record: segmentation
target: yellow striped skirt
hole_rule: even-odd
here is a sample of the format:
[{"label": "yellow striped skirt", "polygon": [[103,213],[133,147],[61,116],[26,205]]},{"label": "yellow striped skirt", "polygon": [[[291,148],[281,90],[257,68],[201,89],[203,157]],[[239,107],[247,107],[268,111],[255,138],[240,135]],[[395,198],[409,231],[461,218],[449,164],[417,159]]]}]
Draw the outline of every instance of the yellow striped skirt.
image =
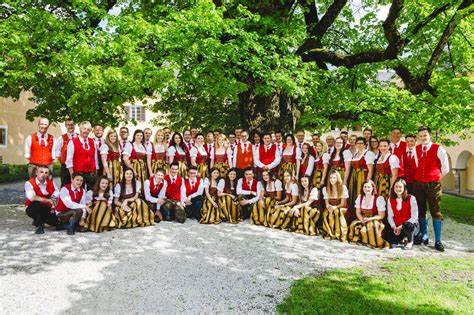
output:
[{"label": "yellow striped skirt", "polygon": [[313,172],[313,186],[319,188],[320,186],[321,178],[322,180],[323,171],[324,170],[315,168]]},{"label": "yellow striped skirt", "polygon": [[368,170],[364,168],[352,168],[351,173],[349,179],[349,185],[348,189],[349,193],[349,197],[348,204],[352,206],[357,198],[360,192],[362,187],[362,183],[363,183],[367,176]]},{"label": "yellow striped skirt", "polygon": [[225,162],[214,163],[214,168],[218,169],[219,171],[220,177],[224,178],[227,174],[229,168],[227,163]]},{"label": "yellow striped skirt", "polygon": [[325,239],[336,239],[345,242],[347,241],[347,235],[348,229],[346,220],[344,215],[348,208],[336,208],[331,214],[326,208],[323,212],[323,230]]},{"label": "yellow striped skirt", "polygon": [[132,211],[126,211],[120,208],[116,208],[116,212],[115,215],[120,229],[121,228],[128,228],[143,227],[151,225],[154,225],[154,214],[145,202],[138,198],[133,202],[128,204]]},{"label": "yellow striped skirt", "polygon": [[199,163],[201,164],[197,164],[198,174],[199,177],[203,178],[203,179],[208,177],[208,167],[207,163]]},{"label": "yellow striped skirt", "polygon": [[135,179],[141,183],[141,184],[142,190],[144,186],[144,182],[148,179],[147,173],[148,173],[146,164],[144,160],[140,159],[132,159],[134,160],[130,160],[132,167],[135,171],[137,175]]},{"label": "yellow striped skirt", "polygon": [[167,161],[165,160],[153,160],[152,163],[152,171],[154,175],[158,169],[160,168],[164,169],[166,176],[168,173],[169,165]]},{"label": "yellow striped skirt", "polygon": [[221,223],[221,219],[220,208],[218,204],[217,203],[217,197],[215,196],[211,196],[213,201],[217,204],[217,207],[214,207],[211,202],[207,197],[204,199],[203,206],[201,209],[201,217],[199,223],[204,224],[217,224]]},{"label": "yellow striped skirt", "polygon": [[268,210],[274,207],[276,200],[270,197],[265,197],[264,199],[260,199],[254,204],[252,206],[250,217],[250,223],[252,224],[265,226],[269,226],[268,223]]},{"label": "yellow striped skirt", "polygon": [[289,171],[292,175],[294,177],[295,177],[297,176],[296,171],[296,163],[288,162],[282,162],[279,167],[278,174],[278,179],[283,182],[284,182],[283,176],[285,171]]},{"label": "yellow striped skirt", "polygon": [[112,208],[108,206],[107,201],[101,200],[93,202],[92,211],[88,213],[86,218],[84,227],[89,230],[93,232],[101,233],[102,232],[111,230],[117,227],[116,221],[112,211]]},{"label": "yellow striped skirt", "polygon": [[391,174],[376,174],[375,179],[375,185],[378,197],[379,196],[383,196],[386,200],[389,196],[390,192],[390,184]]},{"label": "yellow striped skirt", "polygon": [[320,211],[316,208],[309,207],[305,207],[300,209],[300,213],[298,217],[293,216],[292,228],[291,228],[294,232],[311,236],[318,235],[319,231],[317,225],[318,220],[320,216]]},{"label": "yellow striped skirt", "polygon": [[184,178],[187,178],[187,164],[185,160],[178,160],[178,176],[180,176]]},{"label": "yellow striped skirt", "polygon": [[[112,179],[109,184],[111,191],[113,191],[114,187],[119,183],[121,182],[122,174],[122,165],[120,161],[118,160],[108,160],[107,163],[108,169],[109,169],[111,173]],[[105,168],[104,167],[103,174],[104,176],[108,176],[107,175]]]},{"label": "yellow striped skirt", "polygon": [[375,220],[369,221],[364,225],[361,221],[355,220],[350,224],[349,241],[355,243],[362,244],[368,246],[372,248],[390,248],[390,243],[386,241],[382,238],[382,234],[385,227],[382,221]]},{"label": "yellow striped skirt", "polygon": [[218,198],[218,203],[220,208],[221,220],[233,224],[237,224],[242,222],[242,209],[240,204],[236,197],[234,200],[230,196],[226,195]]},{"label": "yellow striped skirt", "polygon": [[269,226],[276,229],[287,229],[291,227],[292,219],[293,219],[293,215],[290,211],[291,207],[289,206],[284,206],[279,208],[273,207],[269,208],[268,219],[268,226]]}]

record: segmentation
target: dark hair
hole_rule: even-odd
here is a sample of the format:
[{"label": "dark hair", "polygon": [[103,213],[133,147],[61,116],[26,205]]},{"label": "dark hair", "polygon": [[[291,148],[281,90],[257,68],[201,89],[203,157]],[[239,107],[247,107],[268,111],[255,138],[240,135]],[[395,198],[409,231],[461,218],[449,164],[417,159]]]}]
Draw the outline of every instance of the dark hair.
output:
[{"label": "dark hair", "polygon": [[192,165],[191,164],[188,168],[188,171],[195,170],[197,171],[198,169],[196,166]]},{"label": "dark hair", "polygon": [[236,136],[235,133],[232,132],[228,134],[228,137],[232,136],[230,135]]},{"label": "dark hair", "polygon": [[41,165],[35,165],[35,172],[37,169],[44,168],[48,169],[49,172],[49,169],[47,165],[39,164]]},{"label": "dark hair", "polygon": [[412,138],[416,140],[417,139],[416,135],[413,134],[409,134],[405,136],[405,139],[410,138]]},{"label": "dark hair", "polygon": [[348,135],[348,131],[342,131],[341,130],[340,135],[344,134]]},{"label": "dark hair", "polygon": [[[229,177],[229,173],[231,172],[235,172],[237,175],[237,169],[235,168],[231,168],[229,169],[228,169],[227,173],[224,179],[225,184],[225,188],[228,188],[230,191],[231,185],[231,181]],[[237,177],[236,178],[234,181],[234,190],[236,189]]]},{"label": "dark hair", "polygon": [[293,144],[296,144],[296,142],[295,138],[293,134],[285,134],[284,138],[285,144],[288,137],[292,139]]},{"label": "dark hair", "polygon": [[200,132],[198,132],[195,136],[196,139],[198,136],[202,136],[204,139],[204,135]]},{"label": "dark hair", "polygon": [[379,140],[379,144],[383,142],[386,142],[389,146],[390,144],[390,140],[386,139],[387,138],[383,138]]},{"label": "dark hair", "polygon": [[366,139],[363,137],[357,137],[356,139],[356,143],[360,141],[363,141],[364,142],[364,146],[367,142]]},{"label": "dark hair", "polygon": [[135,177],[135,173],[132,168],[125,167],[123,170],[123,175],[120,186],[121,188],[120,196],[119,199],[122,200],[124,199],[126,188],[126,182],[125,173],[130,170],[132,173],[132,179],[133,195],[135,195],[137,191],[137,182]]},{"label": "dark hair", "polygon": [[211,185],[212,181],[212,174],[214,171],[218,171],[219,174],[217,178],[216,179],[216,183],[218,183],[221,177],[220,176],[220,172],[217,168],[213,167],[208,170],[208,175],[209,185]]},{"label": "dark hair", "polygon": [[405,201],[407,200],[408,196],[407,190],[407,186],[406,181],[402,178],[397,178],[393,184],[391,189],[390,192],[390,197],[395,199],[397,198],[397,194],[395,192],[394,188],[397,183],[400,183],[404,185],[404,190],[402,194],[402,200]]},{"label": "dark hair", "polygon": [[271,139],[271,133],[267,132],[266,132],[262,134],[262,138],[266,136],[269,136]]},{"label": "dark hair", "polygon": [[165,169],[161,168],[157,168],[155,171],[155,175],[157,172],[160,172],[166,175],[166,173]]},{"label": "dark hair", "polygon": [[418,132],[425,131],[427,131],[430,135],[431,133],[431,129],[429,127],[425,126],[421,126],[418,128]]},{"label": "dark hair", "polygon": [[367,127],[363,129],[363,132],[368,131],[372,132],[371,133],[372,135],[373,131],[371,128]]},{"label": "dark hair", "polygon": [[[110,184],[110,182],[108,178],[104,176],[100,176],[97,180],[92,189],[93,197],[94,198],[98,197],[100,189],[99,187],[102,180],[107,180]],[[103,195],[105,199],[109,199],[110,195],[110,185],[107,185],[107,187],[105,190]]]},{"label": "dark hair", "polygon": [[316,136],[320,137],[320,134],[316,132],[312,134],[312,137]]},{"label": "dark hair", "polygon": [[124,130],[124,129],[127,130],[128,133],[129,131],[128,127],[123,126],[123,127],[120,128],[119,131]]},{"label": "dark hair", "polygon": [[364,189],[363,189],[365,184],[370,183],[373,189],[373,195],[377,194],[376,193],[376,187],[374,181],[373,181],[369,179],[362,181],[362,183],[361,188],[359,192],[360,195],[362,196],[366,195],[364,193]]},{"label": "dark hair", "polygon": [[170,168],[174,166],[177,166],[179,169],[179,163],[175,161],[174,161],[170,164]]},{"label": "dark hair", "polygon": [[308,180],[308,200],[309,198],[309,193],[310,195],[312,188],[313,190],[313,184],[310,176],[306,175],[305,175],[301,177],[298,183],[299,193],[299,197],[302,202],[302,197],[303,197],[305,192],[305,188],[302,186],[301,181],[303,178],[307,178]]},{"label": "dark hair", "polygon": [[278,134],[282,134],[282,131],[278,130],[274,132],[276,134],[274,135]]},{"label": "dark hair", "polygon": [[394,127],[394,129],[393,127],[391,131],[394,132],[392,131],[397,130],[401,132],[401,129],[398,127]]},{"label": "dark hair", "polygon": [[80,173],[74,172],[73,174],[72,172],[71,178],[73,179],[79,176],[83,178],[84,180],[84,177],[82,173]]},{"label": "dark hair", "polygon": [[183,132],[183,136],[184,134],[184,133],[188,131],[189,132],[191,133],[191,130],[189,129],[184,129]]},{"label": "dark hair", "polygon": [[266,191],[267,187],[267,183],[263,178],[263,174],[264,172],[268,173],[270,180],[269,178],[270,183],[271,181],[275,181],[275,178],[269,170],[266,170],[262,171],[261,181],[260,181],[262,186],[265,191]]},{"label": "dark hair", "polygon": [[176,148],[176,144],[174,140],[174,139],[176,135],[179,136],[180,140],[181,140],[179,146],[185,152],[186,152],[186,148],[184,146],[184,142],[183,138],[181,134],[177,132],[176,132],[172,135],[169,146],[175,146]]},{"label": "dark hair", "polygon": [[[344,156],[343,154],[345,143],[343,140],[343,144],[341,149],[339,153],[339,163],[342,163],[343,167],[344,165]],[[332,163],[337,154],[337,150],[334,145],[334,149],[332,152],[330,157],[329,164],[332,165]],[[338,138],[335,138],[335,143],[337,139],[339,139],[344,140],[340,137],[336,137]]]},{"label": "dark hair", "polygon": [[[250,139],[253,141],[255,141],[255,135],[258,135],[260,138],[259,144],[263,144],[263,138],[260,132],[256,130],[255,130],[251,132]],[[252,143],[255,144],[257,143]]]},{"label": "dark hair", "polygon": [[[311,147],[310,144],[309,144],[305,142],[305,143],[302,144],[301,149],[302,158],[305,159],[303,158],[308,158],[311,154],[310,149],[311,151]],[[303,150],[302,150],[304,146],[307,146],[308,148],[308,152],[306,156],[302,156],[304,155]]]},{"label": "dark hair", "polygon": [[249,166],[249,167],[244,168],[244,175],[245,173],[245,172],[250,171],[252,171],[253,174],[253,168]]},{"label": "dark hair", "polygon": [[135,141],[135,138],[138,133],[141,133],[142,135],[142,140],[141,142],[143,146],[144,142],[144,134],[143,130],[139,129],[136,129],[133,135],[132,139],[132,143],[136,142]]}]

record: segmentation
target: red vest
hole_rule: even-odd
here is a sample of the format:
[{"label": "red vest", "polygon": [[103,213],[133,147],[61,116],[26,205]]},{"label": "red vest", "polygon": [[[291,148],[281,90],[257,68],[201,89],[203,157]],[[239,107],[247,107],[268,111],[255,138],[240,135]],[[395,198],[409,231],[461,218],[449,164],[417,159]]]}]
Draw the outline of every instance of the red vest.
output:
[{"label": "red vest", "polygon": [[399,158],[399,163],[400,165],[398,173],[398,177],[405,177],[403,156],[406,152],[407,148],[406,142],[404,141],[400,141],[399,144],[398,148],[392,150],[391,146],[390,149],[391,153],[395,155]]},{"label": "red vest", "polygon": [[420,144],[416,146],[416,152],[418,160],[418,165],[416,170],[414,179],[418,182],[437,182],[441,181],[441,162],[437,155],[438,149],[440,145],[433,143],[430,148],[426,153],[426,156],[422,156],[422,145]]},{"label": "red vest", "polygon": [[302,162],[300,168],[300,175],[303,176],[306,174],[306,171],[308,167],[309,157],[308,155],[308,158],[302,160]]},{"label": "red vest", "polygon": [[247,167],[251,167],[253,163],[253,145],[249,143],[247,143],[247,148],[245,152],[240,144],[237,146],[236,167],[236,168],[241,169],[243,169]]},{"label": "red vest", "polygon": [[193,188],[191,188],[191,184],[190,179],[186,179],[185,181],[186,195],[189,196],[197,192],[198,189],[200,184],[201,179],[198,177],[195,182]]},{"label": "red vest", "polygon": [[253,180],[250,188],[248,184],[247,185],[247,180],[244,178],[242,178],[242,189],[244,190],[256,192],[257,190],[257,182],[254,178]]},{"label": "red vest", "polygon": [[95,151],[96,151],[95,146],[94,140],[90,138],[87,138],[88,143],[89,147],[89,150],[85,150],[81,141],[79,137],[76,137],[72,139],[74,146],[73,167],[73,171],[76,172],[83,173],[96,172]]},{"label": "red vest", "polygon": [[[46,187],[47,195],[44,195],[39,187],[36,182],[36,178],[33,178],[28,181],[32,186],[35,192],[35,195],[43,198],[50,199],[53,194],[55,191],[55,189],[53,181],[47,178],[46,181]],[[25,203],[26,207],[32,203],[31,202],[28,198]],[[40,204],[50,206],[50,204],[42,203]]]},{"label": "red vest", "polygon": [[[62,135],[62,137],[63,143],[62,141],[61,155],[60,162],[63,164],[65,164],[67,156],[67,149],[69,141],[70,141],[69,137],[70,136],[66,133]],[[72,139],[77,138],[77,135],[74,135],[76,136]]]},{"label": "red vest", "polygon": [[164,184],[163,180],[160,184],[156,185],[155,182],[155,177],[153,176],[149,178],[150,188],[150,193],[152,197],[157,198],[164,185]]},{"label": "red vest", "polygon": [[405,152],[403,156],[404,164],[404,176],[407,183],[408,184],[410,184],[414,182],[415,174],[417,167],[415,158],[413,154],[409,158],[408,152]]},{"label": "red vest", "polygon": [[[72,201],[76,203],[80,203],[81,200],[83,195],[85,192],[83,188],[80,188],[78,193],[74,194],[71,184],[68,184],[63,187],[64,189],[65,187],[68,191]],[[60,197],[56,206],[55,210],[59,212],[65,211],[68,209],[64,203],[63,202],[61,198]]]},{"label": "red vest", "polygon": [[[265,145],[260,145],[259,148],[259,156],[260,162],[264,164],[264,165],[268,165],[274,161],[275,160],[276,146],[277,145],[271,144],[270,148],[266,151],[265,150]],[[272,171],[276,171],[276,167],[271,170]],[[262,168],[258,167],[258,170],[263,170]]]},{"label": "red vest", "polygon": [[389,200],[393,214],[393,220],[396,226],[400,226],[411,218],[411,205],[410,203],[411,195],[407,194],[407,199],[403,201],[402,199],[402,205],[401,210],[397,210],[397,203],[396,198],[391,198],[390,196]]},{"label": "red vest", "polygon": [[167,183],[166,198],[179,202],[181,201],[181,187],[183,179],[181,176],[177,176],[174,184],[172,184],[171,177],[167,174],[164,179],[168,182]]},{"label": "red vest", "polygon": [[40,144],[39,136],[35,133],[31,135],[31,143],[30,152],[31,152],[30,159],[30,163],[37,165],[50,165],[53,161],[52,157],[53,143],[53,137],[48,133],[48,138],[46,146]]}]

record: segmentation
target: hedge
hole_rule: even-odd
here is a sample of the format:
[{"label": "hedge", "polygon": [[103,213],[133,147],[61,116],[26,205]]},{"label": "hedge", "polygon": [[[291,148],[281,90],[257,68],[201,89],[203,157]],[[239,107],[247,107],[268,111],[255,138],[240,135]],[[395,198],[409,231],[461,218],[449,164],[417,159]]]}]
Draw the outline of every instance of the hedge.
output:
[{"label": "hedge", "polygon": [[[28,165],[26,164],[19,165],[7,164],[0,164],[0,183],[5,183],[19,181],[24,181],[28,180]],[[59,176],[60,166],[59,162],[53,165],[53,177]]]}]

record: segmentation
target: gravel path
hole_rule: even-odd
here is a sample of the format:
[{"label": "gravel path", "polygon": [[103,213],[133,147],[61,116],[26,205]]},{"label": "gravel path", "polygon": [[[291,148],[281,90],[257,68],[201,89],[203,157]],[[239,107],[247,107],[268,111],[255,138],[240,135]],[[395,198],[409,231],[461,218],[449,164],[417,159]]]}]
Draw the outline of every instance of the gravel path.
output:
[{"label": "gravel path", "polygon": [[[184,225],[166,222],[151,227],[128,230],[118,230],[100,234],[86,233],[67,236],[64,231],[58,232],[47,229],[46,234],[40,236],[34,235],[30,220],[24,213],[24,206],[0,206],[0,314],[36,313],[60,314],[91,313],[210,313],[249,313],[276,312],[276,306],[286,295],[293,280],[307,275],[318,274],[333,267],[348,267],[400,256],[406,257],[439,255],[472,257],[474,228],[455,223],[450,220],[446,221],[445,236],[448,250],[441,255],[432,249],[420,247],[413,251],[391,250],[374,250],[333,241],[326,241],[319,237],[310,237],[250,225],[246,222],[238,225],[221,224],[216,226],[201,225],[193,221],[187,221]],[[462,235],[457,232],[464,229]]]}]

